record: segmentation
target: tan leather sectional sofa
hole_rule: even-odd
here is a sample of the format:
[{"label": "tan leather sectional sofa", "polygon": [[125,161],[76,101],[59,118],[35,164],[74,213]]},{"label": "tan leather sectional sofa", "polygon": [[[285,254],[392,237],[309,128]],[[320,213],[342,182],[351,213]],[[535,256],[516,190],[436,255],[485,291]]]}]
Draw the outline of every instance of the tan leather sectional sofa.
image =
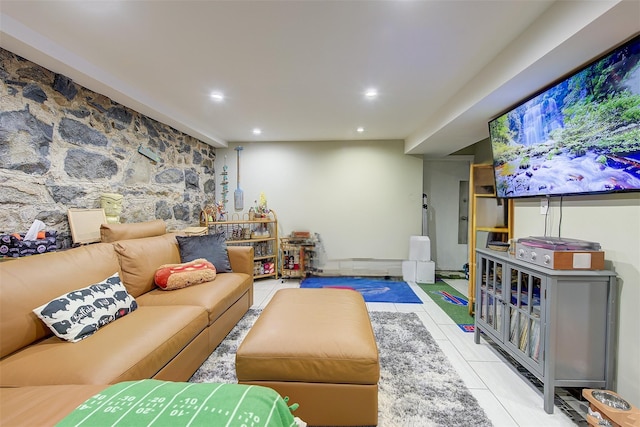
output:
[{"label": "tan leather sectional sofa", "polygon": [[[233,273],[218,273],[214,281],[167,292],[156,287],[153,280],[155,271],[160,265],[180,263],[180,255],[175,233],[169,233],[156,236],[121,240],[109,243],[101,242],[67,250],[37,255],[0,263],[0,392],[19,387],[53,385],[104,385],[123,381],[150,378],[186,382],[250,307],[253,301],[253,249],[249,247],[227,247]],[[88,338],[74,343],[63,341],[54,335],[31,310],[65,293],[73,291],[103,280],[117,271],[126,289],[136,300],[139,308],[99,329]],[[5,420],[7,408],[3,406],[0,422]]]}]

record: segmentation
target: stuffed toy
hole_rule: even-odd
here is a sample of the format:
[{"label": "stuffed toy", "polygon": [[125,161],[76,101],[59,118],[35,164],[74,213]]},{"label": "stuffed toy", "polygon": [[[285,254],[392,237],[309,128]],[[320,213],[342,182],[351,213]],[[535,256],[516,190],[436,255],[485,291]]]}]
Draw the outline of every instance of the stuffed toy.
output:
[{"label": "stuffed toy", "polygon": [[186,263],[178,264],[168,264],[162,265],[155,271],[154,280],[157,286],[164,290],[172,290],[184,288],[189,286],[215,280],[216,274],[216,269],[214,265],[205,259],[200,258]]}]

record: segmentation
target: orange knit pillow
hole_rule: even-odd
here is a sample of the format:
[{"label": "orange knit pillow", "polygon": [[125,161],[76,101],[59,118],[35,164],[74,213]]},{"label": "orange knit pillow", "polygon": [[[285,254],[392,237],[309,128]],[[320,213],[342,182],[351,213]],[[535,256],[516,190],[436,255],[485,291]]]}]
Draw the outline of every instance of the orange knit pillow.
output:
[{"label": "orange knit pillow", "polygon": [[214,280],[216,276],[216,270],[214,265],[205,259],[197,259],[186,263],[178,264],[166,264],[159,267],[156,271],[154,277],[154,281],[158,287],[164,290],[174,290]]}]

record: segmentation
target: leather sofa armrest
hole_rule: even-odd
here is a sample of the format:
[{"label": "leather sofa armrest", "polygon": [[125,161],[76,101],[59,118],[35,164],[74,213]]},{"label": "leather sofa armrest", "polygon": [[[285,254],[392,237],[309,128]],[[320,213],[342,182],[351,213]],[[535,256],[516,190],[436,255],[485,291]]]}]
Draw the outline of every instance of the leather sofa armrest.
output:
[{"label": "leather sofa armrest", "polygon": [[233,272],[238,273],[245,273],[252,277],[253,277],[254,252],[254,248],[250,246],[231,246],[230,244],[227,248],[229,259]]}]

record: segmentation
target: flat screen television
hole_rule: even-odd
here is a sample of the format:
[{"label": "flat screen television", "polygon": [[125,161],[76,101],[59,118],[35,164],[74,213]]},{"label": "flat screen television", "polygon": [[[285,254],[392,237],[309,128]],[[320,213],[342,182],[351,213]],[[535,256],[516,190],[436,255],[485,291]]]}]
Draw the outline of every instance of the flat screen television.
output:
[{"label": "flat screen television", "polygon": [[603,193],[626,191],[640,191],[640,34],[629,41],[489,122],[489,129],[493,160],[497,196],[503,198],[535,197]]}]

